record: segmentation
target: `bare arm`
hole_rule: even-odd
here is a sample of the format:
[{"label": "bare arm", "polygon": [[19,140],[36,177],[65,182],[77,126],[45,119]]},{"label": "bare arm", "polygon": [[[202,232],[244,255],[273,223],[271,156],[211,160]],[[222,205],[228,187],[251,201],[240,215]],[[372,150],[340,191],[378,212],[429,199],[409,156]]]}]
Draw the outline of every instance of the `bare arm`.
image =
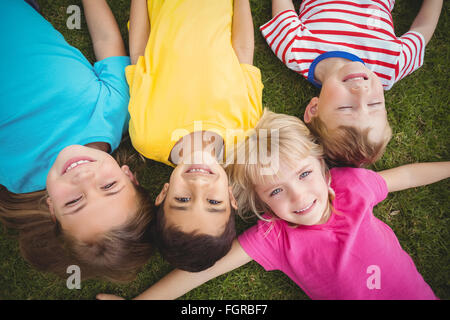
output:
[{"label": "bare arm", "polygon": [[410,164],[391,169],[385,170],[378,173],[383,177],[387,184],[389,193],[415,187],[421,186],[433,183],[450,177],[450,162],[431,162],[427,163],[420,163]]},{"label": "bare arm", "polygon": [[253,64],[254,44],[254,33],[253,24],[249,0],[234,0],[233,18],[232,29],[232,45],[240,63],[250,64],[251,65]]},{"label": "bare arm", "polygon": [[274,17],[279,13],[283,11],[290,10],[294,10],[295,12],[295,8],[293,4],[292,0],[272,0],[272,17]]},{"label": "bare arm", "polygon": [[89,31],[92,40],[95,56],[98,61],[111,56],[126,56],[126,53],[123,41],[116,21],[113,14],[105,0],[82,0],[84,11]]},{"label": "bare arm", "polygon": [[144,55],[145,49],[149,38],[150,30],[150,23],[148,13],[147,4],[147,0],[131,0],[130,14],[129,37],[129,45],[131,64],[136,64],[139,57]]},{"label": "bare arm", "polygon": [[[227,255],[218,261],[211,267],[201,272],[193,273],[180,270],[174,270],[144,292],[135,298],[137,300],[152,300],[156,299],[160,300],[173,299],[177,298],[206,282],[218,276],[235,269],[251,261],[252,260],[241,247],[238,240],[234,240],[231,248]],[[116,299],[122,299],[114,295],[102,294],[97,295],[97,299],[103,300]]]},{"label": "bare arm", "polygon": [[426,45],[429,42],[436,28],[439,18],[443,3],[443,0],[424,0],[422,4],[421,8],[418,14],[410,27],[410,31],[416,31],[422,34],[425,40]]}]

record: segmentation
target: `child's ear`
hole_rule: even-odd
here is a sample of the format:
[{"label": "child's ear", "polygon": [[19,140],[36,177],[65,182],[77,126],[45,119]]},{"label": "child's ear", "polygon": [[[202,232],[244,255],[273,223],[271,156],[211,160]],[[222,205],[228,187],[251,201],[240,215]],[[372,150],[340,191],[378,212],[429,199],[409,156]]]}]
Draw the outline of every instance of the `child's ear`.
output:
[{"label": "child's ear", "polygon": [[310,123],[313,117],[316,117],[318,114],[318,104],[319,98],[317,97],[313,97],[310,101],[305,110],[304,117],[304,122],[306,123]]},{"label": "child's ear", "polygon": [[130,179],[135,185],[139,185],[139,183],[136,177],[127,165],[123,165],[121,168],[122,170]]},{"label": "child's ear", "polygon": [[237,201],[236,200],[234,196],[232,191],[232,187],[230,185],[229,188],[229,194],[231,206],[236,210],[238,209]]},{"label": "child's ear", "polygon": [[157,197],[156,197],[155,201],[155,205],[158,206],[163,202],[167,194],[169,186],[169,183],[165,183],[163,188]]}]

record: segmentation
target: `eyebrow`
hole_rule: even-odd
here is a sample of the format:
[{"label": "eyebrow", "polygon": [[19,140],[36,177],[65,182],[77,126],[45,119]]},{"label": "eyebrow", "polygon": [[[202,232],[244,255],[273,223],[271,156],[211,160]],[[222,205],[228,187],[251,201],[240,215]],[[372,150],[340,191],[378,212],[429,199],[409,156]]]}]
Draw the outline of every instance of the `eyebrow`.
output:
[{"label": "eyebrow", "polygon": [[[226,208],[225,207],[223,208],[207,208],[206,211],[212,213],[221,213],[226,212]],[[170,210],[171,209],[183,211],[187,211],[189,210],[189,206],[181,206],[169,205]]]},{"label": "eyebrow", "polygon": [[226,212],[226,208],[218,208],[220,209],[214,208],[207,208],[206,211],[213,213],[222,213]]},{"label": "eyebrow", "polygon": [[[86,202],[82,205],[78,207],[73,211],[64,213],[63,215],[72,215],[77,213],[82,210],[82,209],[86,207],[87,203]],[[119,189],[115,191],[106,193],[105,196],[105,197],[109,197],[119,193],[120,192],[125,188],[125,185]]]}]

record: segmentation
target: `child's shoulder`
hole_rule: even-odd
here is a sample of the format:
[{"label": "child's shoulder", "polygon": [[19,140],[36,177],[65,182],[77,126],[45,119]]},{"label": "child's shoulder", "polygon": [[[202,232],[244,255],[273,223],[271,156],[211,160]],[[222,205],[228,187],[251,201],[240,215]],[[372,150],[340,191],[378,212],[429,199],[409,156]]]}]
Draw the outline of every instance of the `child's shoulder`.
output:
[{"label": "child's shoulder", "polygon": [[344,167],[340,168],[334,168],[330,170],[331,178],[331,187],[335,192],[338,198],[338,194],[350,196],[354,197],[358,195],[364,198],[368,199],[372,194],[376,203],[377,203],[386,197],[387,193],[387,189],[385,181],[379,174],[372,170],[361,168],[353,168]]},{"label": "child's shoulder", "polygon": [[266,240],[272,239],[273,240],[280,237],[280,235],[286,227],[287,225],[286,221],[279,219],[275,218],[270,214],[266,213],[262,215],[262,219],[258,219],[257,223],[251,228],[246,231],[246,233],[258,234],[258,236]]},{"label": "child's shoulder", "polygon": [[373,171],[368,169],[363,168],[343,167],[337,167],[330,169],[331,178],[333,179],[341,181],[348,181],[359,180],[367,178],[372,176],[377,173]]},{"label": "child's shoulder", "polygon": [[336,168],[332,168],[330,171],[331,177],[331,186],[335,191],[344,190],[346,191],[351,190],[362,190],[367,188],[371,188],[374,183],[377,184],[379,183],[379,179],[383,179],[377,173],[371,170],[362,168],[340,167]]}]

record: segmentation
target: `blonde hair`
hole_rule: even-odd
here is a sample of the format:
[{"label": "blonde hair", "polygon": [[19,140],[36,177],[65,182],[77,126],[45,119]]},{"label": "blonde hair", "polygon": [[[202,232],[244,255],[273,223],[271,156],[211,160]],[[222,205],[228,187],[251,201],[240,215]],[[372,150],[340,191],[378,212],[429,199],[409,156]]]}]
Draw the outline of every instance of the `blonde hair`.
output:
[{"label": "blonde hair", "polygon": [[151,230],[150,225],[153,219],[153,204],[148,193],[143,187],[135,186],[137,192],[138,210],[126,223],[107,232],[93,242],[88,243],[79,241],[63,231],[58,221],[53,221],[46,201],[47,195],[46,190],[23,194],[13,194],[0,185],[0,221],[7,227],[13,228],[19,231],[18,237],[21,254],[33,267],[41,271],[54,273],[62,277],[67,277],[67,266],[76,265],[80,267],[82,280],[98,277],[117,282],[127,282],[133,280],[141,267],[147,262],[153,252],[153,247],[151,243]]},{"label": "blonde hair", "polygon": [[[238,214],[244,219],[248,218],[248,212],[251,216],[255,215],[262,220],[267,220],[262,217],[262,213],[270,213],[274,218],[274,214],[264,202],[260,200],[255,190],[255,186],[272,182],[277,178],[278,171],[272,170],[272,174],[261,174],[262,170],[267,169],[273,169],[273,163],[269,164],[265,164],[260,161],[250,161],[257,158],[263,146],[258,139],[262,137],[266,138],[267,152],[271,156],[276,153],[278,165],[283,165],[295,170],[298,161],[307,157],[311,156],[321,161],[323,170],[323,174],[328,180],[328,185],[332,181],[327,167],[323,159],[323,151],[321,146],[316,143],[314,137],[304,123],[296,117],[288,115],[275,113],[265,109],[261,118],[253,130],[248,134],[246,139],[238,144],[233,152],[234,158],[225,168],[230,180],[238,206]],[[329,207],[331,208],[331,202],[334,198],[334,191],[329,187]],[[245,155],[244,163],[238,163],[236,160],[237,155]],[[274,146],[277,150],[273,150]]]},{"label": "blonde hair", "polygon": [[392,136],[392,130],[388,123],[387,123],[383,139],[375,142],[368,139],[369,129],[362,130],[349,126],[341,126],[334,130],[328,130],[326,124],[318,117],[313,117],[308,125],[308,127],[314,135],[318,138],[318,142],[322,145],[327,163],[331,166],[365,167],[374,163],[381,158]]}]

